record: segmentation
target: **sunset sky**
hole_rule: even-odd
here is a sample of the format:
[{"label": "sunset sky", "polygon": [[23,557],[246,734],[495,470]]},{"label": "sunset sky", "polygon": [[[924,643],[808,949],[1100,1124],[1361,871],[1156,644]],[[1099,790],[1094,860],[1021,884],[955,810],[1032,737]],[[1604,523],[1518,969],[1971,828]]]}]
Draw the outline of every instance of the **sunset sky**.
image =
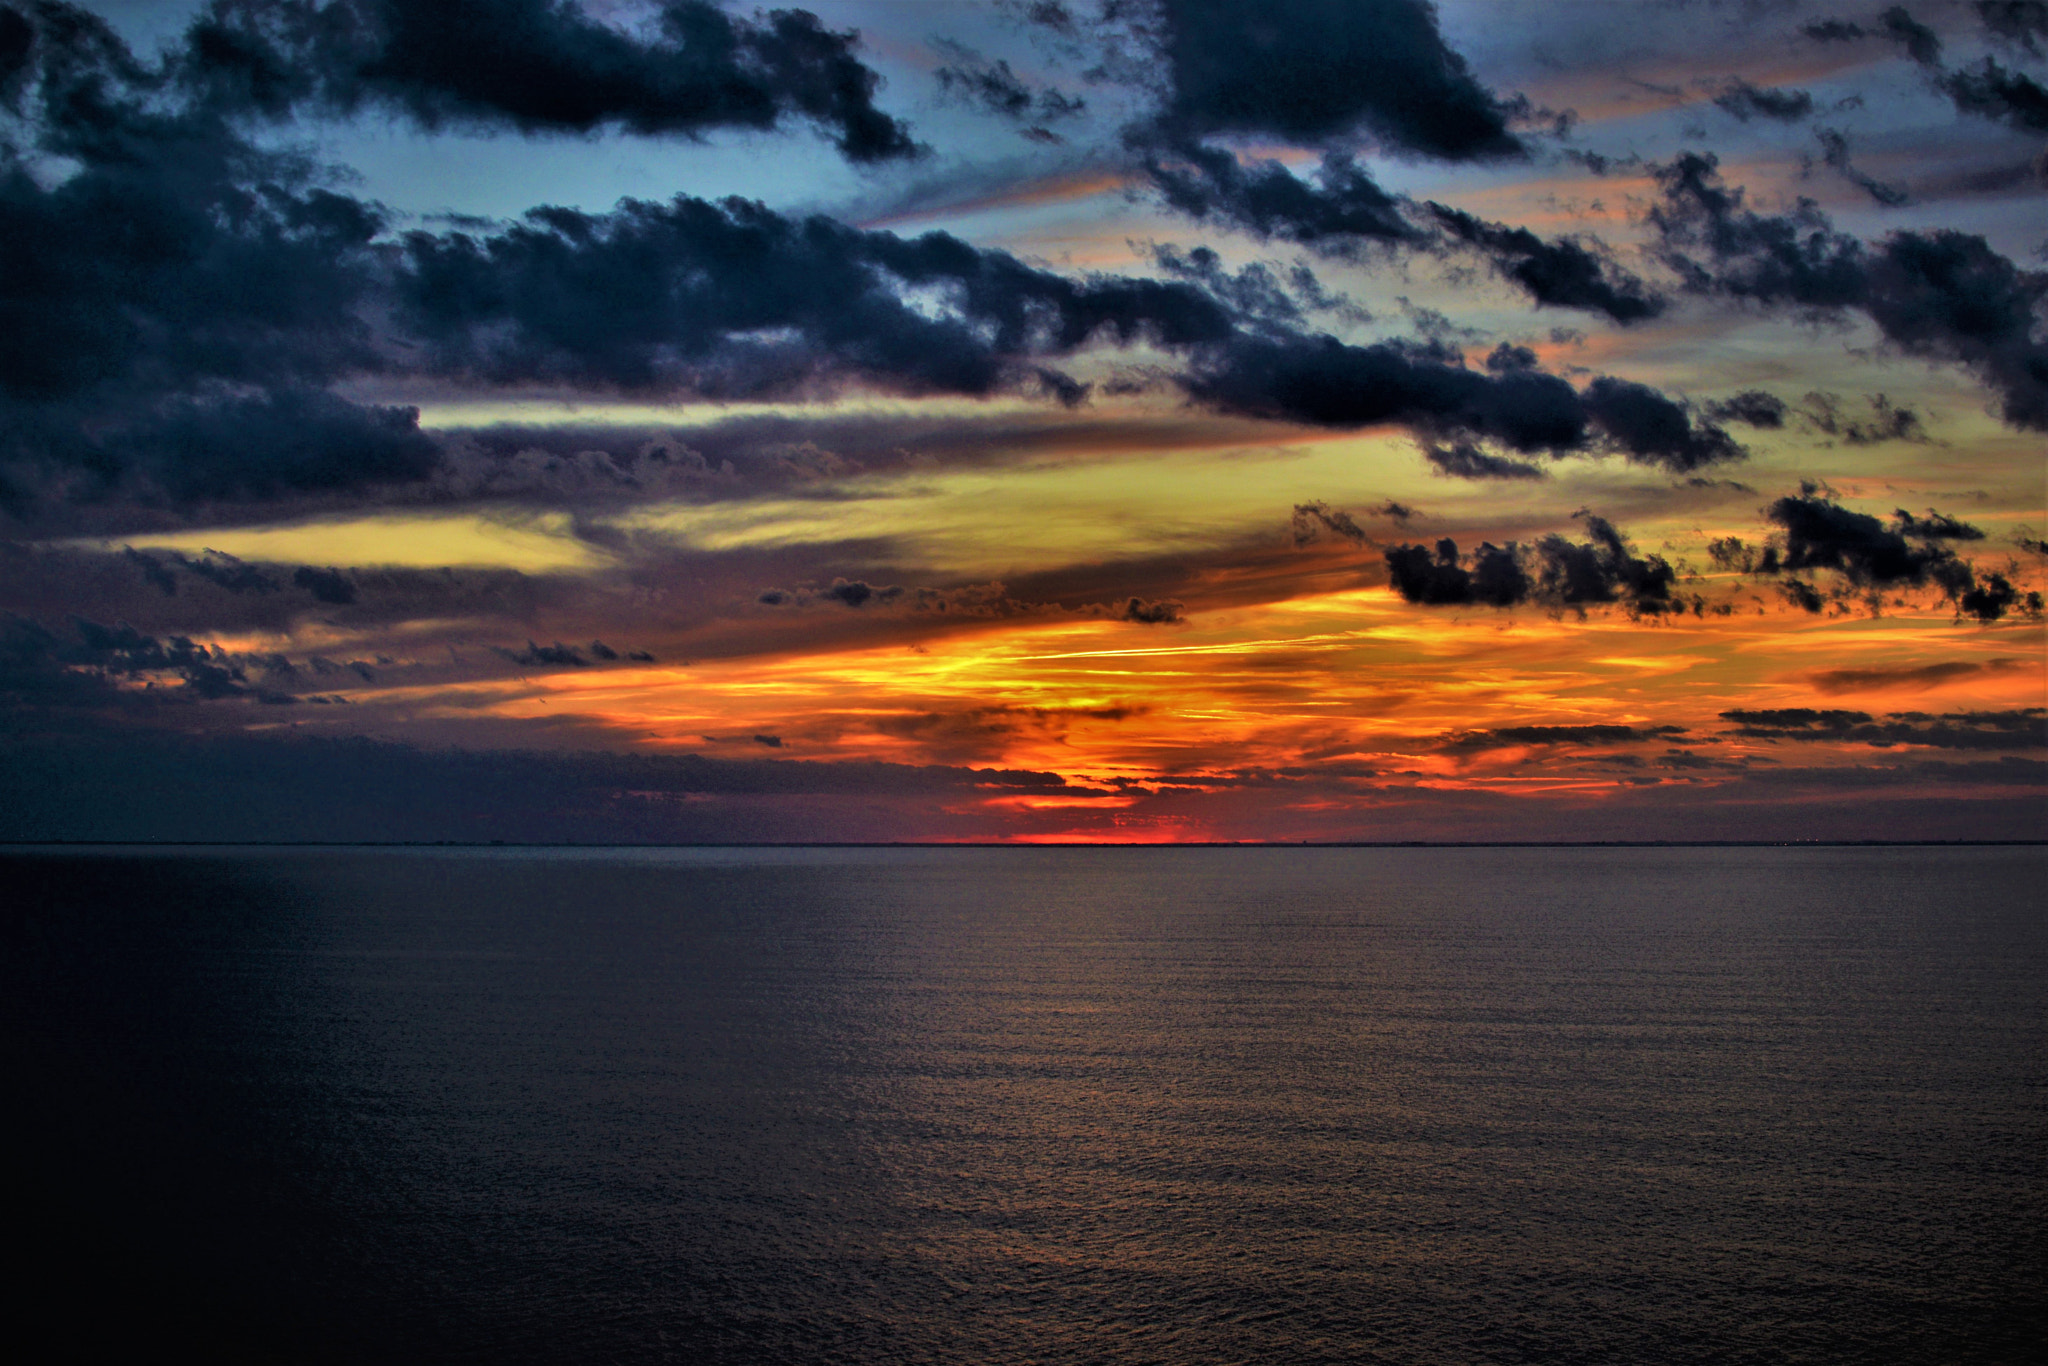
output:
[{"label": "sunset sky", "polygon": [[815,4],[809,13],[657,0],[224,0],[211,3],[0,4],[0,768],[9,790],[0,839],[1051,840],[2037,839],[2047,818],[2048,8],[2034,0],[1938,5],[1602,0],[1069,0]]}]

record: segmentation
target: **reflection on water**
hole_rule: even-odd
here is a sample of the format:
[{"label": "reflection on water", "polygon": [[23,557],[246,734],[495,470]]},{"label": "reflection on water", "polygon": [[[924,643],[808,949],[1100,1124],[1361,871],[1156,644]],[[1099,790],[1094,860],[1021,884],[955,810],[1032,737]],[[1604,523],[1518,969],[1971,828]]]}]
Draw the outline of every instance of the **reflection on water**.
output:
[{"label": "reflection on water", "polygon": [[[8,856],[5,971],[18,1223],[40,1251],[27,1296],[82,1353],[178,1341],[299,1360],[656,1361],[2013,1361],[2043,1336],[2048,966],[2043,849],[1036,850],[260,851]],[[84,1292],[96,1313],[56,1312]]]}]

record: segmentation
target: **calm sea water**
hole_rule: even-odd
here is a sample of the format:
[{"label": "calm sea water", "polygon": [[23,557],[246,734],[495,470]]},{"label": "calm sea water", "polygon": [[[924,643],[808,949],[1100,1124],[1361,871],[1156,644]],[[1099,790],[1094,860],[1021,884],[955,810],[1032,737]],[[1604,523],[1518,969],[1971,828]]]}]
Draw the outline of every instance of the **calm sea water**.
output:
[{"label": "calm sea water", "polygon": [[176,1347],[233,1359],[527,1362],[1995,1362],[2027,1359],[2048,1334],[2048,849],[205,851],[2,857],[11,1245],[33,1252],[8,1334],[46,1333],[84,1357]]}]

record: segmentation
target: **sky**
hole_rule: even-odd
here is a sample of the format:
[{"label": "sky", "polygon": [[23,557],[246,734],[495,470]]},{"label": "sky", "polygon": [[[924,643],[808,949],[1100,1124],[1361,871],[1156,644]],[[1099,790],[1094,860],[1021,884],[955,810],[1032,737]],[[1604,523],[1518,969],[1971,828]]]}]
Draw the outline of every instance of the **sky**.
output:
[{"label": "sky", "polygon": [[1831,1],[949,0],[758,10],[694,0],[3,0],[0,49],[0,840],[1115,841],[2038,839],[2048,830],[2048,5],[2032,0],[1878,7]]}]

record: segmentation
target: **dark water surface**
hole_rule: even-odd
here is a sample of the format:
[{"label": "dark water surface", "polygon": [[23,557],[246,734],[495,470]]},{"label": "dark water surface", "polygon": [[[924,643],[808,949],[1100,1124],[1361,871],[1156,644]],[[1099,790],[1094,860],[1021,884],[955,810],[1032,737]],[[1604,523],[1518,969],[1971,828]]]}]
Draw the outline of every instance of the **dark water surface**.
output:
[{"label": "dark water surface", "polygon": [[530,1362],[1984,1362],[2028,1360],[2048,1333],[2048,849],[1792,849],[237,851],[2,854],[11,1246],[32,1253],[9,1333],[52,1334],[83,1357],[177,1346],[227,1359]]}]

